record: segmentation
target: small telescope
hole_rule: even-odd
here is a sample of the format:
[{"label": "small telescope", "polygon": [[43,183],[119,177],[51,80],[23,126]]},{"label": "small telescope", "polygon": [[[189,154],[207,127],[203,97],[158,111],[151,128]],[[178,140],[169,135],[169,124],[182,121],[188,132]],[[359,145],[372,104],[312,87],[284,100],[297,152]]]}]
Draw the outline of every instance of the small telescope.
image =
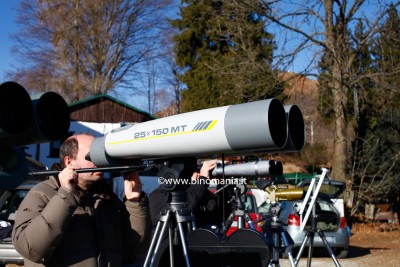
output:
[{"label": "small telescope", "polygon": [[277,202],[287,200],[287,201],[298,200],[302,199],[303,193],[304,193],[303,189],[299,188],[284,189],[280,189],[275,187],[276,188],[268,188],[264,191],[267,193],[267,198],[272,202]]},{"label": "small telescope", "polygon": [[287,201],[298,200],[302,199],[304,192],[305,191],[301,188],[296,188],[282,189],[275,185],[274,185],[272,181],[270,181],[263,179],[259,179],[256,183],[257,188],[264,191],[267,195],[267,199],[272,203],[287,200]]},{"label": "small telescope", "polygon": [[282,163],[278,161],[270,160],[260,161],[241,163],[237,164],[225,165],[218,164],[216,168],[212,171],[211,175],[214,177],[230,176],[231,177],[260,177],[271,176],[282,175]]}]

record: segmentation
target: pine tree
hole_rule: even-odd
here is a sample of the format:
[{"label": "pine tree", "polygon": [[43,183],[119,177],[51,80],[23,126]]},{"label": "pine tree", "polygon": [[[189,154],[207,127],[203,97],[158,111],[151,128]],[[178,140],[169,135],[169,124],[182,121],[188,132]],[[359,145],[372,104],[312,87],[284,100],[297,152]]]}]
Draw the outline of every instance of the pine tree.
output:
[{"label": "pine tree", "polygon": [[354,35],[355,59],[352,66],[353,70],[359,77],[354,85],[352,90],[353,96],[349,96],[352,100],[352,113],[354,116],[355,132],[356,136],[363,138],[365,137],[365,129],[371,116],[374,116],[375,110],[371,104],[375,102],[377,96],[376,93],[376,82],[371,77],[374,72],[373,67],[371,51],[372,43],[367,41],[366,35],[362,21],[359,21],[356,27]]},{"label": "pine tree", "polygon": [[[392,7],[388,17],[382,26],[379,35],[372,46],[372,56],[367,56],[366,47],[359,44],[360,57],[357,63],[361,66],[359,74],[376,79],[364,79],[359,88],[360,110],[357,131],[357,137],[354,148],[354,172],[355,178],[354,183],[363,194],[360,198],[366,201],[380,201],[384,198],[389,198],[395,196],[400,188],[400,168],[398,163],[400,159],[400,95],[399,91],[400,79],[398,74],[400,70],[400,20],[396,9]],[[369,72],[378,74],[374,76],[365,75]]]},{"label": "pine tree", "polygon": [[274,45],[272,35],[265,30],[265,19],[262,15],[268,10],[257,0],[253,0],[244,2],[240,1],[186,0],[181,10],[181,18],[172,22],[173,26],[178,28],[180,32],[175,38],[177,63],[187,71],[179,78],[187,85],[187,89],[183,94],[184,111],[188,111],[252,101],[274,97],[282,99],[283,84],[278,80],[278,72],[273,70],[271,66]]},{"label": "pine tree", "polygon": [[399,75],[400,71],[400,18],[396,9],[392,5],[387,19],[380,31],[380,35],[377,39],[373,48],[375,61],[374,68],[378,69],[379,76],[376,85],[376,97],[374,101],[371,105],[375,105],[376,117],[371,119],[369,126],[370,131],[381,132],[382,138],[387,139],[392,144],[388,146],[393,155],[400,151],[400,79]]},{"label": "pine tree", "polygon": [[367,138],[377,140],[376,160],[374,165],[375,169],[385,167],[384,172],[380,173],[380,177],[388,177],[391,179],[385,181],[382,192],[388,197],[396,195],[400,189],[400,166],[398,163],[400,159],[400,75],[400,18],[397,10],[392,5],[387,19],[380,31],[380,35],[377,39],[374,48],[375,67],[379,70],[379,77],[376,86],[376,95],[375,100],[371,105],[375,105],[375,116],[370,118],[369,128],[367,128]]}]

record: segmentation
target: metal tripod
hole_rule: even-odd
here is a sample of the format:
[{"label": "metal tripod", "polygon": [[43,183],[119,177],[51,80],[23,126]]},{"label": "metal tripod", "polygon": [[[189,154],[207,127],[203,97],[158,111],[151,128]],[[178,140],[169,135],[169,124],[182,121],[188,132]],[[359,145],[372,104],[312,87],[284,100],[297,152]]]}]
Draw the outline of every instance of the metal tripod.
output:
[{"label": "metal tripod", "polygon": [[[187,232],[194,230],[195,226],[194,225],[195,219],[192,213],[191,209],[186,208],[186,192],[182,191],[170,192],[172,196],[171,201],[167,204],[167,208],[163,211],[157,224],[155,232],[151,242],[149,250],[143,267],[151,266],[157,266],[162,254],[160,250],[161,244],[166,236],[167,226],[168,228],[168,241],[169,251],[170,267],[175,266],[174,255],[174,245],[177,245],[179,241],[182,247],[184,259],[187,267],[190,266],[188,251],[185,238]],[[186,229],[184,229],[184,224],[186,224]],[[176,237],[179,233],[179,238]]]},{"label": "metal tripod", "polygon": [[[295,266],[297,266],[299,262],[301,256],[308,241],[308,250],[307,267],[311,267],[313,248],[315,233],[319,235],[324,245],[332,259],[337,267],[341,266],[338,261],[335,255],[324,234],[321,230],[317,228],[316,201],[321,186],[326,174],[328,170],[323,168],[322,171],[323,171],[319,181],[317,185],[315,183],[315,178],[313,178],[310,184],[309,189],[305,198],[304,202],[302,209],[300,213],[302,214],[308,202],[308,199],[312,193],[312,199],[309,206],[311,206],[311,210],[307,210],[307,213],[304,221],[306,222],[310,213],[312,211],[311,223],[311,227],[307,231],[299,250],[298,254],[295,261]],[[301,224],[301,230],[304,229],[303,222]]]},{"label": "metal tripod", "polygon": [[279,213],[281,209],[279,203],[272,203],[271,210],[272,215],[271,222],[268,226],[269,226],[272,234],[272,241],[269,240],[271,236],[268,236],[268,232],[265,232],[266,238],[268,239],[272,246],[272,257],[268,265],[270,267],[280,267],[279,260],[280,253],[282,252],[287,254],[291,264],[294,267],[295,265],[292,253],[293,245],[294,247],[294,242],[290,236],[287,232],[282,226],[282,222],[279,218]]},{"label": "metal tripod", "polygon": [[317,227],[316,218],[315,203],[313,207],[311,222],[311,226],[310,229],[308,229],[301,245],[297,256],[295,261],[296,267],[299,262],[301,256],[308,242],[308,250],[307,267],[311,266],[313,251],[313,245],[315,234],[317,233],[323,242],[324,245],[332,259],[337,267],[341,266],[336,257],[323,232],[318,228]]},{"label": "metal tripod", "polygon": [[[233,210],[225,221],[223,226],[221,230],[221,234],[225,235],[228,230],[231,226],[237,216],[237,228],[240,229],[245,228],[247,223],[250,229],[255,229],[254,224],[246,209],[244,204],[245,200],[245,194],[247,189],[245,184],[237,184],[234,189],[235,194],[229,202],[233,206]],[[219,190],[216,192],[217,194]]]}]

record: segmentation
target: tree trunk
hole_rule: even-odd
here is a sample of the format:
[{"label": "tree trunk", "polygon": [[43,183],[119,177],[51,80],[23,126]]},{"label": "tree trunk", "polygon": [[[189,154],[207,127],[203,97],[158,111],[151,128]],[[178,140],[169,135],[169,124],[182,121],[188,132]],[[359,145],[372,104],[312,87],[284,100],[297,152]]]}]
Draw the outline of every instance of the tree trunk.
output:
[{"label": "tree trunk", "polygon": [[[335,127],[334,150],[332,172],[332,177],[337,180],[346,181],[347,173],[346,164],[348,156],[347,149],[347,121],[345,107],[347,101],[346,96],[345,89],[341,87],[339,81],[335,79],[334,82],[334,88],[333,92],[334,98]],[[333,77],[336,77],[335,73]]]},{"label": "tree trunk", "polygon": [[342,21],[337,21],[335,25],[333,18],[333,0],[324,1],[325,12],[326,16],[325,20],[326,38],[326,49],[332,57],[330,61],[333,64],[332,69],[332,75],[331,84],[333,97],[334,121],[335,125],[334,150],[332,166],[332,178],[339,180],[346,181],[346,164],[348,156],[347,151],[347,119],[346,115],[347,95],[347,89],[343,84],[346,63],[346,59],[345,55],[347,47],[345,42],[346,36],[346,24]]}]

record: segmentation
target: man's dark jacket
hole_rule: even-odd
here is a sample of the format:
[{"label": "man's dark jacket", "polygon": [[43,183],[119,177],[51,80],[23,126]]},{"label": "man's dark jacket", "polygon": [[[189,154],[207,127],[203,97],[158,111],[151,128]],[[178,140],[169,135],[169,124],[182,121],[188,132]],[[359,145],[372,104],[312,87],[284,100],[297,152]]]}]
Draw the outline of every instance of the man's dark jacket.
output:
[{"label": "man's dark jacket", "polygon": [[21,204],[17,212],[12,237],[15,248],[25,259],[25,267],[36,266],[88,266],[92,267],[103,266],[120,266],[125,262],[131,262],[137,260],[145,254],[151,233],[151,224],[147,197],[140,202],[127,201],[123,204],[111,190],[106,182],[102,181],[92,187],[90,191],[78,194],[71,192],[60,186],[56,178],[52,177],[32,188]]}]

